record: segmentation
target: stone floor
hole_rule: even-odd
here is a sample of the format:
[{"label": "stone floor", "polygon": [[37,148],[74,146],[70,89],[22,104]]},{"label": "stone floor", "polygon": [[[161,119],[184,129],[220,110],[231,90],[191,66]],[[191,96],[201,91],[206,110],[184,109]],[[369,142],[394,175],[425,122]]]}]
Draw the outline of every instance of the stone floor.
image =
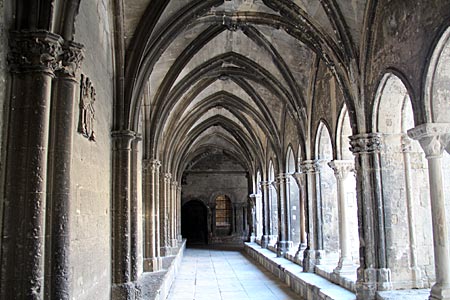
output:
[{"label": "stone floor", "polygon": [[272,275],[263,269],[255,265],[239,251],[225,250],[201,249],[186,249],[182,263],[177,276],[172,286],[169,294],[166,300],[185,300],[189,299],[228,300],[256,299],[261,300],[278,300],[301,299],[291,291],[286,284],[282,283]]}]

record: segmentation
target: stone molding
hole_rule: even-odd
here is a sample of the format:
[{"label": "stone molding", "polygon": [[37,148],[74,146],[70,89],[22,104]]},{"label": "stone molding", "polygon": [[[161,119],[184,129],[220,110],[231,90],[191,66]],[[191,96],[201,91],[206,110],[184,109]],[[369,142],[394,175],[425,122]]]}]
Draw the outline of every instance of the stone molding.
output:
[{"label": "stone molding", "polygon": [[332,169],[333,169],[335,175],[337,179],[345,179],[350,172],[354,172],[355,168],[354,166],[354,162],[351,160],[334,160],[330,162],[329,161],[328,166]]},{"label": "stone molding", "polygon": [[353,154],[358,155],[356,154],[376,153],[380,153],[382,146],[382,135],[379,133],[366,133],[362,134],[358,134],[350,137],[350,145],[351,145],[350,149]]},{"label": "stone molding", "polygon": [[20,73],[27,72],[45,72],[53,74],[53,72],[60,66],[60,56],[63,52],[62,46],[63,40],[61,36],[44,30],[38,31],[13,31],[10,35],[10,52],[8,56],[8,62],[12,72]]},{"label": "stone molding", "polygon": [[444,150],[450,153],[450,123],[426,123],[416,127],[412,129],[408,130],[408,136],[415,140],[418,140],[421,146],[425,153],[427,159],[441,158]]}]

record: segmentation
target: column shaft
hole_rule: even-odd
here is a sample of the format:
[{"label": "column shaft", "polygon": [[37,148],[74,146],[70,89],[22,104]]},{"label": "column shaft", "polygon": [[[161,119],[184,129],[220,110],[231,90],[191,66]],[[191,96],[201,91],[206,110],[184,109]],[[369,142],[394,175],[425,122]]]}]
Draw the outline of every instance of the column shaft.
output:
[{"label": "column shaft", "polygon": [[131,181],[130,214],[130,273],[130,280],[134,282],[138,280],[138,243],[139,239],[138,232],[138,183],[137,172],[139,157],[138,144],[142,139],[139,135],[132,141],[131,148]]},{"label": "column shaft", "polygon": [[48,232],[51,232],[51,245],[46,252],[48,263],[51,269],[49,287],[51,299],[71,299],[70,291],[72,279],[70,257],[70,240],[71,232],[70,225],[71,221],[70,204],[72,194],[71,185],[71,174],[73,139],[74,128],[73,124],[74,116],[74,103],[77,98],[76,93],[78,82],[75,78],[75,74],[83,58],[82,45],[71,42],[64,45],[62,67],[56,72],[57,77],[54,81],[52,100],[49,146],[49,167],[48,171],[49,177],[48,192],[48,216],[49,224]]},{"label": "column shaft", "polygon": [[288,201],[286,187],[287,182],[288,178],[287,178],[286,174],[280,174],[277,179],[278,205],[278,235],[277,252],[277,256],[285,256],[292,246],[292,242],[290,239],[290,226],[288,218]]},{"label": "column shaft", "polygon": [[263,227],[263,231],[261,239],[261,247],[266,248],[267,248],[268,244],[269,244],[270,226],[270,212],[269,191],[269,183],[266,181],[262,181],[261,183],[262,199],[262,205]]},{"label": "column shaft", "polygon": [[6,174],[2,248],[2,262],[0,299],[43,299],[44,285],[44,246],[48,148],[50,102],[52,78],[56,60],[61,51],[62,40],[59,36],[43,31],[37,32],[12,32],[10,43],[11,50],[9,63],[11,67],[12,79],[11,97],[6,165]]}]

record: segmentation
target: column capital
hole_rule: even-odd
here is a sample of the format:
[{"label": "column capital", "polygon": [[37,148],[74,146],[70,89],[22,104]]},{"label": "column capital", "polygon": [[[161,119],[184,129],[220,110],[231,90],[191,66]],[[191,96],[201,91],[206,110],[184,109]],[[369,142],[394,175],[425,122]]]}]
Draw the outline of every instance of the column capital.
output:
[{"label": "column capital", "polygon": [[160,167],[161,167],[161,163],[159,160],[153,159],[143,159],[143,166],[144,170],[148,170],[149,169],[153,172],[158,172]]},{"label": "column capital", "polygon": [[353,154],[378,153],[381,151],[382,145],[382,135],[379,133],[362,133],[364,134],[359,134],[348,137],[350,138],[350,145],[351,145],[350,149]]},{"label": "column capital", "polygon": [[171,184],[172,184],[173,187],[174,185],[175,189],[178,185],[178,182],[174,180],[174,182],[173,180]]},{"label": "column capital", "polygon": [[289,178],[289,174],[287,173],[281,173],[277,174],[277,175],[275,180],[277,184],[279,184],[283,183],[288,182]]},{"label": "column capital", "polygon": [[267,181],[260,181],[259,184],[261,187],[267,187],[271,184]]},{"label": "column capital", "polygon": [[349,173],[354,171],[354,161],[350,160],[334,160],[328,163],[328,164],[331,169],[333,169],[335,175],[337,179],[345,179],[346,177]]},{"label": "column capital", "polygon": [[52,74],[58,67],[59,61],[59,57],[63,52],[62,48],[63,40],[61,36],[44,30],[40,30],[38,31],[13,31],[10,35],[10,52],[8,56],[8,62],[12,72],[22,73],[25,72],[46,72]]},{"label": "column capital", "polygon": [[131,144],[132,140],[136,138],[136,134],[134,131],[128,130],[122,130],[118,131],[113,131],[111,134],[111,138],[112,136],[114,146],[114,150],[131,150]]},{"label": "column capital", "polygon": [[413,139],[418,140],[426,155],[426,159],[437,158],[441,158],[444,150],[450,153],[450,123],[426,123],[416,127],[412,129],[408,130],[408,136]]},{"label": "column capital", "polygon": [[76,73],[79,69],[84,58],[84,47],[82,44],[70,41],[63,44],[62,48],[62,52],[60,58],[62,63],[58,67],[57,71],[67,77],[75,77]]},{"label": "column capital", "polygon": [[171,173],[165,173],[164,175],[164,179],[165,181],[169,181],[172,177]]},{"label": "column capital", "polygon": [[305,160],[300,163],[300,169],[301,173],[316,173],[320,171],[320,164],[318,160]]}]

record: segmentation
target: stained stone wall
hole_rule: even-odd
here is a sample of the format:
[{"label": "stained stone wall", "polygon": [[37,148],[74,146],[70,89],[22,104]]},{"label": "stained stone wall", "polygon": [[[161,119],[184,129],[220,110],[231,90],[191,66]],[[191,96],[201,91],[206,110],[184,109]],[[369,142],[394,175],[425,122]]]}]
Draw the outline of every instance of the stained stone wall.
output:
[{"label": "stained stone wall", "polygon": [[[79,15],[76,20],[74,40],[85,45],[85,58],[82,65],[81,72],[91,80],[96,92],[94,129],[96,137],[96,142],[91,141],[79,134],[75,134],[72,160],[73,164],[72,175],[73,198],[71,203],[72,225],[71,249],[73,266],[73,299],[110,299],[111,273],[111,226],[110,222],[111,216],[110,205],[111,197],[111,130],[113,99],[113,80],[111,26],[108,10],[111,11],[110,1],[104,0],[81,2]],[[75,103],[75,121],[74,128],[77,128],[79,103]]]}]

